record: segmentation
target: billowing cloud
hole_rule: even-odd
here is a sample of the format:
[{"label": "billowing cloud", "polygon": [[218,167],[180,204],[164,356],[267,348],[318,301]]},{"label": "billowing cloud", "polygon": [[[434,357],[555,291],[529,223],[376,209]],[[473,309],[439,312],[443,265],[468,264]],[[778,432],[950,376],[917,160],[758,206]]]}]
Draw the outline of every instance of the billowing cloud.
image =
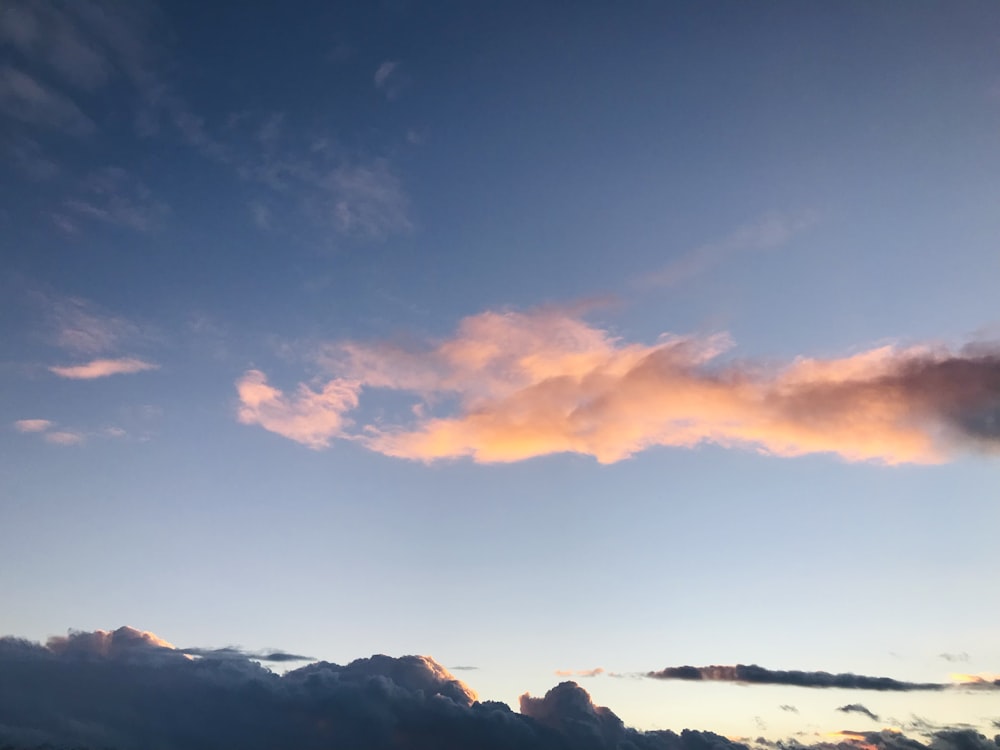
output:
[{"label": "billowing cloud", "polygon": [[770,670],[756,665],[714,666],[703,667],[684,666],[667,668],[646,674],[652,678],[703,681],[722,681],[749,684],[770,684],[820,688],[839,688],[880,691],[930,691],[941,690],[949,685],[938,683],[919,683],[902,681],[886,677],[877,677],[847,673],[834,674],[822,671]]},{"label": "billowing cloud", "polygon": [[[320,436],[304,440],[297,429],[287,436],[314,447],[325,447],[333,437],[350,437],[385,455],[425,461],[466,456],[480,462],[510,462],[553,453],[572,452],[593,456],[602,463],[613,463],[654,446],[692,447],[704,443],[753,449],[780,457],[829,452],[852,461],[873,460],[891,464],[943,462],[962,448],[1000,448],[1000,353],[994,348],[965,349],[957,353],[940,347],[879,347],[841,358],[798,358],[784,365],[761,365],[722,357],[732,345],[725,336],[662,336],[655,344],[629,343],[570,314],[552,311],[487,312],[464,319],[453,337],[427,345],[410,347],[347,341],[325,346],[320,357],[334,377],[317,387],[301,385],[298,398],[286,400],[273,390],[271,422],[329,423]],[[343,415],[364,389],[404,392],[413,396],[413,418],[365,425],[347,435]],[[335,408],[315,394],[348,391],[352,399],[337,398]],[[238,382],[266,383],[265,375],[254,370]]]},{"label": "billowing cloud", "polygon": [[54,424],[50,420],[40,419],[22,419],[14,422],[15,429],[23,433],[34,433],[43,432],[50,428]]},{"label": "billowing cloud", "polygon": [[[367,750],[649,750],[749,750],[746,745],[709,732],[639,731],[628,727],[608,708],[595,705],[586,691],[573,682],[562,682],[541,697],[521,695],[518,714],[500,702],[479,700],[475,692],[429,656],[373,656],[342,665],[321,661],[278,675],[260,665],[260,656],[235,649],[179,648],[150,632],[124,627],[114,631],[77,632],[40,644],[14,638],[0,638],[0,746],[19,748],[63,747],[126,750],[207,750],[226,747],[257,750],[277,748]],[[818,750],[997,750],[997,745],[973,730],[938,730],[928,746],[895,732],[843,733],[812,748]],[[804,750],[810,747],[791,741],[786,746]]]},{"label": "billowing cloud", "polygon": [[876,722],[880,721],[880,717],[862,704],[852,703],[837,708],[836,710],[845,713],[856,713],[866,716]]},{"label": "billowing cloud", "polygon": [[141,359],[130,357],[111,359],[96,359],[80,365],[62,366],[53,366],[48,369],[58,376],[71,379],[94,379],[121,374],[131,374],[158,369],[159,365]]}]

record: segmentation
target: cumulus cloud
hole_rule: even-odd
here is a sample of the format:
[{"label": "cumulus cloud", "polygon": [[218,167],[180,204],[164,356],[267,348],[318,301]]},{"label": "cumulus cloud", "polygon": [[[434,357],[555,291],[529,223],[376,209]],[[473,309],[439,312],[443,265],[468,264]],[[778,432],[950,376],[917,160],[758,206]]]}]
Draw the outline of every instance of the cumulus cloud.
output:
[{"label": "cumulus cloud", "polygon": [[[799,357],[783,365],[762,365],[722,357],[732,344],[726,336],[662,336],[653,344],[629,343],[562,310],[530,312],[486,312],[466,318],[452,337],[415,347],[350,341],[326,345],[318,356],[333,375],[325,384],[299,386],[299,397],[286,400],[275,390],[269,421],[240,417],[313,447],[325,447],[333,437],[350,437],[385,455],[425,461],[466,456],[480,462],[510,462],[563,451],[591,455],[604,464],[616,462],[654,446],[691,447],[705,443],[754,449],[780,457],[829,452],[851,461],[872,460],[891,464],[944,462],[959,449],[1000,447],[1000,351],[993,347],[955,352],[939,347],[880,347],[844,357],[824,358]],[[348,435],[344,418],[366,389],[406,392],[414,399],[413,419],[368,424]],[[287,421],[312,424],[318,420],[326,425],[318,433],[284,429]],[[251,371],[237,384],[267,382],[262,372]],[[350,392],[332,405],[316,393]],[[240,394],[244,409],[255,410]]]},{"label": "cumulus cloud", "polygon": [[15,429],[23,433],[33,433],[44,432],[54,425],[52,421],[44,419],[22,419],[14,422]]},{"label": "cumulus cloud", "polygon": [[[595,705],[586,691],[573,682],[562,682],[541,697],[521,695],[518,714],[502,703],[480,700],[473,690],[428,656],[373,656],[342,665],[321,661],[278,675],[260,665],[260,654],[234,649],[179,648],[150,632],[124,627],[114,631],[74,632],[41,644],[9,637],[0,639],[0,747],[26,748],[59,747],[124,750],[206,750],[231,747],[243,750],[272,750],[276,748],[367,750],[675,750],[748,750],[748,746],[706,731],[639,731],[628,727],[608,708]],[[894,732],[837,734],[836,742],[816,745],[817,750],[997,750],[997,746],[972,730],[937,732],[927,746]],[[791,741],[788,747],[807,747]]]},{"label": "cumulus cloud", "polygon": [[877,677],[847,673],[834,674],[822,671],[772,670],[755,665],[713,666],[703,667],[684,666],[667,668],[647,673],[650,678],[702,681],[722,681],[749,684],[772,684],[820,688],[841,688],[880,691],[897,691],[942,690],[948,685],[940,683],[919,683],[902,681],[886,677]]},{"label": "cumulus cloud", "polygon": [[50,366],[49,370],[60,377],[72,379],[94,379],[121,374],[131,374],[158,369],[160,365],[140,359],[131,357],[113,359],[96,359],[80,365],[60,366]]},{"label": "cumulus cloud", "polygon": [[880,721],[880,717],[862,704],[852,703],[837,708],[836,710],[845,713],[856,713],[866,716],[876,722]]}]

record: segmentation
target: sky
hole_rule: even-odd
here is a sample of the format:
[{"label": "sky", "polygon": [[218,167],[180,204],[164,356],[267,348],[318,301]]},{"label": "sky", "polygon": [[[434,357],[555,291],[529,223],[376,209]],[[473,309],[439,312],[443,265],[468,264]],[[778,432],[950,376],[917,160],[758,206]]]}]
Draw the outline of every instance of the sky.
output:
[{"label": "sky", "polygon": [[[558,713],[531,702],[565,680],[586,690],[585,713],[643,731],[695,729],[727,737],[885,748],[889,729],[945,750],[933,733],[949,728],[996,734],[997,644],[1000,408],[1000,55],[1000,7],[991,2],[508,2],[235,3],[9,0],[0,9],[0,632],[35,645],[0,652],[63,663],[70,631],[92,645],[123,632],[148,667],[256,660],[276,652],[305,658],[266,662],[284,692],[304,664],[423,654],[419,669],[542,723]],[[383,665],[359,673],[395,680]]]}]

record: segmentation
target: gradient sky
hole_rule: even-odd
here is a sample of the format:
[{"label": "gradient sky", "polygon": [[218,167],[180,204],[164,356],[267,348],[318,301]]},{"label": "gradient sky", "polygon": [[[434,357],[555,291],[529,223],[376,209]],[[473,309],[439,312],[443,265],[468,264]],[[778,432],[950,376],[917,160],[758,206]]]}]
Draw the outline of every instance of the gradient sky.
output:
[{"label": "gradient sky", "polygon": [[[375,653],[432,655],[485,696],[514,704],[524,690],[538,696],[574,669],[632,675],[682,665],[759,664],[771,669],[847,672],[929,683],[999,671],[997,576],[1000,273],[1000,6],[992,2],[374,3],[35,2],[0,4],[0,425],[0,632],[31,638],[131,624],[186,647],[278,648],[340,662]],[[999,713],[987,692],[896,693],[663,681],[602,675],[578,679],[599,702],[638,728],[701,728],[739,737],[878,728],[870,718],[834,710],[856,702],[891,720],[989,726]]]}]

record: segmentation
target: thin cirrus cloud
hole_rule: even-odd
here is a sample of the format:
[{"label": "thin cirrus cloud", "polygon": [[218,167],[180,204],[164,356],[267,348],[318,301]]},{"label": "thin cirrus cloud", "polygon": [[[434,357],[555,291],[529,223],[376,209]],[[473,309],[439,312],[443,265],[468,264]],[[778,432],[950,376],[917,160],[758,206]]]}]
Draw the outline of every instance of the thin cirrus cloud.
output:
[{"label": "thin cirrus cloud", "polygon": [[47,368],[53,373],[61,377],[70,379],[85,380],[95,379],[123,374],[131,374],[158,369],[158,364],[131,357],[124,358],[96,359],[83,364],[64,366],[52,366]]},{"label": "thin cirrus cloud", "polygon": [[[991,676],[969,675],[952,675],[952,683],[923,683],[903,681],[887,677],[862,675],[851,673],[831,673],[823,671],[773,670],[754,665],[737,664],[729,666],[716,665],[701,667],[688,666],[670,667],[661,670],[648,672],[646,676],[654,679],[671,680],[731,682],[745,684],[781,685],[814,688],[836,688],[887,692],[938,691],[954,687],[967,687],[993,689],[1000,688],[1000,679],[995,679]],[[858,707],[846,707],[838,710],[859,711]]]},{"label": "thin cirrus cloud", "polygon": [[[655,446],[690,448],[707,442],[730,448],[747,448],[781,457],[830,452],[850,461],[940,463],[965,449],[996,450],[1000,443],[1000,350],[968,347],[958,352],[935,346],[905,347],[885,346],[838,358],[797,358],[779,367],[722,358],[732,343],[724,336],[663,336],[654,344],[630,343],[561,310],[530,312],[486,312],[463,319],[452,337],[417,347],[350,341],[324,345],[316,356],[332,378],[301,385],[290,395],[271,385],[261,370],[249,370],[236,384],[240,400],[239,419],[314,448],[326,448],[335,438],[352,439],[384,455],[420,461],[469,457],[478,462],[511,462],[565,451],[589,455],[605,464],[619,461]],[[412,419],[356,425],[349,413],[384,389],[413,397]]]}]

